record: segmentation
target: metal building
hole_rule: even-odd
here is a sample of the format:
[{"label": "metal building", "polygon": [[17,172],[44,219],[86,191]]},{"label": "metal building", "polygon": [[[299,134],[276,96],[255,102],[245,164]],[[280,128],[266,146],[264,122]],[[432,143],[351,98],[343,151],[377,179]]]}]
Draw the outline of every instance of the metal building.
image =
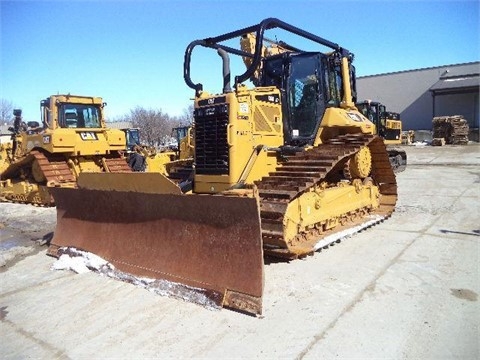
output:
[{"label": "metal building", "polygon": [[387,110],[400,113],[404,130],[431,130],[433,116],[463,115],[468,122],[470,129],[470,139],[478,141],[479,133],[479,97],[480,75],[480,61],[413,70],[359,77],[357,79],[357,86],[358,100],[368,99],[380,102],[386,105]]}]

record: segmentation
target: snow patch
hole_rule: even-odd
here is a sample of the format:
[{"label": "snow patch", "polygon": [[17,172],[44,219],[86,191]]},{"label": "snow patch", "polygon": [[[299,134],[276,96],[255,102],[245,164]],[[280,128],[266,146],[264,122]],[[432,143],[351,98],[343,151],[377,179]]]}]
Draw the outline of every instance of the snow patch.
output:
[{"label": "snow patch", "polygon": [[315,245],[314,249],[315,251],[328,245],[339,240],[345,239],[350,237],[356,233],[381,221],[386,218],[385,216],[375,215],[371,215],[367,219],[371,219],[359,225],[337,232],[327,236],[323,238]]},{"label": "snow patch", "polygon": [[52,266],[52,270],[71,270],[77,273],[85,273],[94,270],[100,271],[104,267],[115,269],[112,265],[105,260],[98,256],[94,254],[87,252],[82,251],[72,248],[61,248],[59,251],[61,254],[59,258]]},{"label": "snow patch", "polygon": [[143,277],[138,277],[129,273],[123,272],[117,269],[110,263],[104,259],[92,253],[79,250],[75,248],[68,247],[66,248],[61,248],[57,251],[60,255],[57,261],[51,266],[51,270],[70,270],[80,274],[93,271],[105,276],[126,282],[141,287],[158,295],[163,296],[172,297],[186,301],[195,303],[212,310],[222,308],[212,298],[208,296],[208,290],[192,287],[182,284],[162,279],[154,279]]},{"label": "snow patch", "polygon": [[424,147],[428,145],[431,145],[426,141],[421,141],[423,142],[418,141],[416,143],[415,141],[412,145],[416,147]]}]

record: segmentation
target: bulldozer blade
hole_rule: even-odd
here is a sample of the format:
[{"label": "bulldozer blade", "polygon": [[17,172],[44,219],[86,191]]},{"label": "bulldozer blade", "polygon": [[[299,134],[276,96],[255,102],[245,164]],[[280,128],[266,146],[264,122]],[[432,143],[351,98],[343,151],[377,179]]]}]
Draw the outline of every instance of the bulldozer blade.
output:
[{"label": "bulldozer blade", "polygon": [[142,173],[138,172],[124,173],[90,173],[84,172],[79,175],[77,183],[79,188],[98,190],[130,191],[148,193],[177,194],[181,194],[182,192],[179,186],[163,175],[159,173]]},{"label": "bulldozer blade", "polygon": [[59,188],[51,188],[57,207],[57,223],[48,254],[53,255],[62,247],[72,247],[98,255],[111,263],[120,271],[142,277],[164,280],[196,289],[216,304],[253,314],[261,314],[263,286],[263,253],[261,236],[259,207],[257,198],[228,196],[156,194],[139,192]]}]

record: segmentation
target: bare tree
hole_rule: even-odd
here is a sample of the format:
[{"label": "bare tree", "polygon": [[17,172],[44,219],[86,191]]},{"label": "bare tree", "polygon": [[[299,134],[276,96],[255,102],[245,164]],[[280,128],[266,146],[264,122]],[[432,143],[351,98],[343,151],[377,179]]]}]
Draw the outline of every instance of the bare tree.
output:
[{"label": "bare tree", "polygon": [[183,114],[180,116],[171,116],[160,109],[146,109],[140,106],[136,107],[127,114],[115,118],[115,121],[121,121],[130,122],[132,127],[140,128],[141,142],[147,146],[162,147],[166,145],[170,145],[175,140],[173,130],[174,127],[189,126],[193,123],[193,113],[194,109],[193,104],[183,110]]},{"label": "bare tree", "polygon": [[183,112],[182,117],[181,115],[179,119],[180,121],[182,126],[187,126],[193,124],[194,118],[194,105],[192,104],[191,103],[188,107],[183,110]]},{"label": "bare tree", "polygon": [[172,129],[175,125],[175,119],[170,117],[167,113],[163,113],[161,109],[156,110],[152,109],[146,109],[138,106],[133,110],[131,110],[130,115],[126,117],[132,124],[132,126],[140,128],[141,132],[142,143],[144,143],[150,146],[156,146],[156,147],[164,145],[166,141],[170,138]]},{"label": "bare tree", "polygon": [[13,106],[12,102],[2,98],[1,100],[0,98],[0,125],[2,125],[8,123],[8,124],[12,122],[13,118]]}]

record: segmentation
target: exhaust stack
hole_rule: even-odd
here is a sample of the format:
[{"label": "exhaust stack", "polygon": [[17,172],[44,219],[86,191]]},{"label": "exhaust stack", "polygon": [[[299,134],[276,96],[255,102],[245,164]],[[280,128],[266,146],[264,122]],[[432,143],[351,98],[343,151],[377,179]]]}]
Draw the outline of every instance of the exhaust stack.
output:
[{"label": "exhaust stack", "polygon": [[230,69],[230,63],[228,53],[224,50],[218,47],[217,52],[222,59],[223,66],[222,68],[223,74],[222,72],[223,78],[223,93],[227,93],[232,92],[231,86],[230,83],[231,78]]}]

